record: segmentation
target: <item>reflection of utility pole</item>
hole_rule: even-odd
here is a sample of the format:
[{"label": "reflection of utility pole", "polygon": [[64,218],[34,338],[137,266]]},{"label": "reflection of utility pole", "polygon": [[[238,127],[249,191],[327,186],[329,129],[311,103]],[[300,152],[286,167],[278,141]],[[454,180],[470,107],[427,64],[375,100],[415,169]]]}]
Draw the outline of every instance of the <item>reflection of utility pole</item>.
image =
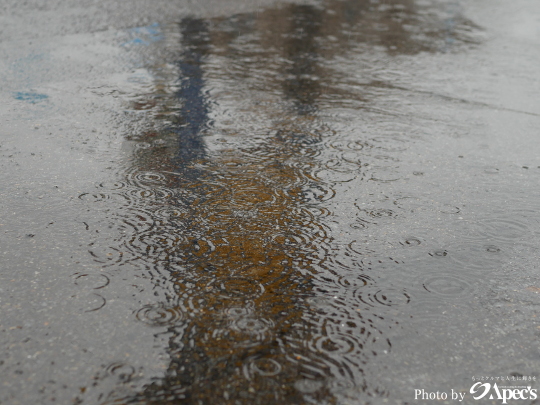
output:
[{"label": "reflection of utility pole", "polygon": [[300,115],[308,114],[316,108],[314,104],[321,92],[319,83],[315,77],[318,54],[316,38],[319,34],[322,22],[321,11],[312,6],[304,5],[291,6],[291,14],[292,24],[285,46],[285,56],[293,63],[287,72],[290,76],[283,84],[285,95],[289,98],[293,99]]},{"label": "reflection of utility pole", "polygon": [[204,82],[202,65],[208,50],[208,29],[205,22],[200,19],[186,18],[181,21],[182,43],[184,50],[178,63],[181,73],[180,82],[180,88],[176,95],[183,102],[180,110],[181,118],[180,126],[176,128],[179,146],[175,162],[178,169],[185,174],[191,173],[193,175],[194,171],[187,168],[205,155],[205,146],[200,134],[208,121],[208,103],[203,92]]}]

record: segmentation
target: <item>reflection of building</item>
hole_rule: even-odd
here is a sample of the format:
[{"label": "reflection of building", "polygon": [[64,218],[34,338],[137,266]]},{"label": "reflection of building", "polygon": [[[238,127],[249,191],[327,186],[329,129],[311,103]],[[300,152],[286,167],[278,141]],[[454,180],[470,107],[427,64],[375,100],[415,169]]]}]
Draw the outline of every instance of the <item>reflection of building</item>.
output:
[{"label": "reflection of building", "polygon": [[[172,212],[187,207],[187,212],[165,219],[159,218],[154,237],[149,239],[158,245],[163,239],[163,249],[151,247],[154,265],[170,271],[177,296],[153,311],[164,311],[163,319],[167,318],[166,311],[183,312],[186,323],[179,327],[171,326],[170,352],[171,362],[166,378],[158,385],[149,387],[141,396],[148,400],[177,395],[192,403],[207,403],[219,395],[221,402],[240,403],[272,403],[284,398],[297,403],[302,402],[302,392],[294,387],[297,379],[314,380],[315,385],[328,376],[324,367],[314,370],[319,362],[303,344],[312,332],[302,325],[302,301],[310,295],[310,263],[318,254],[319,244],[325,241],[324,233],[316,225],[308,212],[303,213],[302,171],[278,161],[298,152],[298,139],[288,146],[287,134],[303,135],[302,123],[281,122],[264,143],[244,148],[244,154],[208,156],[201,136],[208,123],[209,103],[204,87],[204,68],[211,44],[206,22],[188,18],[181,23],[185,51],[179,64],[183,76],[179,95],[182,117],[177,134],[179,142],[174,161],[159,166],[168,166],[177,173],[171,186],[193,190],[185,200],[169,206]],[[299,56],[284,87],[291,97],[298,95],[296,109],[305,115],[316,99],[310,94],[315,83],[301,77],[305,71],[312,71],[316,62],[315,48],[310,45],[309,57]],[[294,40],[288,53],[293,59],[302,47],[302,40],[312,41],[311,34]],[[313,395],[327,395],[323,386],[311,390]],[[176,228],[182,235],[170,235]],[[153,170],[147,166],[142,170]]]},{"label": "reflection of building", "polygon": [[[259,13],[209,21],[186,19],[181,23],[184,50],[178,63],[183,78],[177,96],[181,104],[179,125],[173,131],[178,143],[173,157],[151,151],[139,161],[138,171],[171,171],[167,186],[175,191],[175,197],[144,208],[151,211],[156,222],[150,233],[133,236],[131,248],[174,288],[167,301],[152,309],[156,314],[146,321],[169,328],[170,365],[163,380],[151,385],[132,400],[147,403],[208,403],[254,404],[323,402],[333,403],[333,394],[345,386],[360,391],[371,391],[363,383],[361,362],[365,361],[363,345],[374,328],[353,311],[345,325],[353,332],[346,336],[335,326],[322,330],[319,314],[308,302],[315,294],[314,268],[328,259],[330,241],[324,222],[311,212],[320,207],[329,186],[311,176],[320,163],[315,159],[326,127],[318,117],[318,103],[322,97],[338,97],[348,91],[332,87],[332,70],[323,62],[363,41],[386,46],[390,52],[417,52],[434,46],[429,40],[421,41],[405,27],[418,20],[412,0],[384,7],[351,0],[327,2],[326,9],[294,5]],[[202,136],[218,130],[219,122],[211,126],[212,101],[206,79],[209,75],[231,87],[235,102],[242,104],[255,93],[277,102],[242,106],[250,117],[260,116],[260,122],[242,122],[227,135],[235,146],[210,152]],[[327,325],[342,316],[328,312]],[[209,65],[212,57],[222,57],[220,65]],[[338,330],[333,337],[329,331]]]}]

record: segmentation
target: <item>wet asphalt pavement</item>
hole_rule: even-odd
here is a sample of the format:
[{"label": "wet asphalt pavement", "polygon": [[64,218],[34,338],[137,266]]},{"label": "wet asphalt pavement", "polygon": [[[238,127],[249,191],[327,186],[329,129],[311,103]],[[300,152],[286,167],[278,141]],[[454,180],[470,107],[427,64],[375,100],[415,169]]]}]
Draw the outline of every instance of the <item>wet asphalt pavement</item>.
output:
[{"label": "wet asphalt pavement", "polygon": [[[5,1],[0,7],[0,404],[426,404],[433,403],[502,404],[506,387],[526,387],[511,404],[534,404],[540,373],[540,76],[540,3],[533,0],[471,0],[169,1]],[[482,399],[483,389],[474,383],[491,384]]]}]

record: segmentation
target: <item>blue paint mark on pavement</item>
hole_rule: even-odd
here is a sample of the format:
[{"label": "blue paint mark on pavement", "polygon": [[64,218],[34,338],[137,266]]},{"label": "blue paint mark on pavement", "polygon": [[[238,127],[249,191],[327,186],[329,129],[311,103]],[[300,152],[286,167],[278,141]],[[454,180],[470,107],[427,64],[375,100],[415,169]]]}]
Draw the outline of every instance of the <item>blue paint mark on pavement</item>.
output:
[{"label": "blue paint mark on pavement", "polygon": [[43,94],[32,92],[15,92],[14,94],[14,98],[18,100],[25,101],[26,101],[33,104],[44,100],[48,98],[47,94]]}]

